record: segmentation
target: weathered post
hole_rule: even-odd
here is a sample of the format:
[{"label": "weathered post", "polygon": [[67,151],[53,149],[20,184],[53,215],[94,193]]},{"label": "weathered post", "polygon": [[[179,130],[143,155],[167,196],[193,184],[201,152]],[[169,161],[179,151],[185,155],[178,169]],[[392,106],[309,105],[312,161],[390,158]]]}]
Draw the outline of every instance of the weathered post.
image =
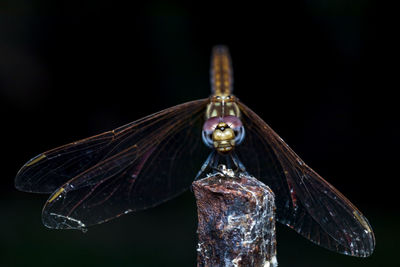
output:
[{"label": "weathered post", "polygon": [[277,266],[276,253],[275,222],[275,212],[274,195],[271,189],[253,177],[243,173],[235,174],[227,168],[227,172],[223,172],[195,181],[192,186],[196,199],[198,211],[198,256],[197,261],[199,267],[224,266],[235,266],[270,267]]}]

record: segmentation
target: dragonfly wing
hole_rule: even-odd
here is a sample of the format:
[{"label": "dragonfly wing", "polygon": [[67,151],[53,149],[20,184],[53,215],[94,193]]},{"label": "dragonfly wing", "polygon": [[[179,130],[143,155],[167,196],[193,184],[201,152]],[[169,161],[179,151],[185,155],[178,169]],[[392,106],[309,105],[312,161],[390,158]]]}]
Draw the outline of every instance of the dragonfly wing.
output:
[{"label": "dragonfly wing", "polygon": [[336,189],[321,177],[301,160],[277,134],[255,113],[242,103],[238,101],[242,114],[242,121],[246,130],[246,137],[243,143],[236,148],[237,153],[249,172],[269,186],[275,194],[278,221],[290,227],[314,243],[334,251],[355,256],[364,257],[369,255],[373,252],[375,245],[375,240],[373,232],[367,220],[353,204]]},{"label": "dragonfly wing", "polygon": [[22,191],[40,193],[46,193],[50,194],[69,180],[86,170],[103,161],[119,153],[145,137],[150,130],[155,130],[166,122],[166,125],[175,119],[179,122],[178,118],[182,112],[196,112],[206,104],[207,99],[203,99],[186,103],[166,109],[115,129],[95,136],[84,139],[56,148],[40,154],[26,163],[19,171],[16,177],[15,184],[16,188]]},{"label": "dragonfly wing", "polygon": [[15,185],[18,190],[37,193],[51,193],[71,178],[100,161],[107,153],[111,148],[115,135],[113,131],[109,131],[102,134],[85,139],[56,148],[40,154],[26,163],[19,171],[15,180]]},{"label": "dragonfly wing", "polygon": [[[72,178],[65,181],[49,198],[43,210],[42,216],[43,222],[48,228],[69,229],[83,229],[90,225],[104,222],[126,213],[151,207],[161,203],[181,193],[189,187],[197,173],[198,168],[208,155],[209,149],[201,143],[201,133],[205,106],[208,99],[204,99],[183,104],[157,113],[114,131],[114,137],[106,143],[107,147],[99,150],[106,154],[101,156],[101,160],[91,163],[89,168]],[[57,164],[56,174],[62,174],[63,163],[58,162],[52,163],[47,153],[45,167]],[[85,151],[80,150],[78,154],[79,159],[84,158]],[[45,174],[47,182],[54,173],[50,172]],[[74,151],[75,144],[69,144],[68,151]],[[64,157],[72,162],[76,162],[72,158]],[[88,153],[95,153],[90,149]],[[34,164],[40,164],[39,160]]]}]

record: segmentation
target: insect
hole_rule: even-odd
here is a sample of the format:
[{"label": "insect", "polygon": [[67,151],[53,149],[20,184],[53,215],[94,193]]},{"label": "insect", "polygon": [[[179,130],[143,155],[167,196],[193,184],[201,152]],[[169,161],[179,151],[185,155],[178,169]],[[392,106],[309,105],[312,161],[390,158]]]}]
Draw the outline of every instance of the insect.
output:
[{"label": "insect", "polygon": [[51,194],[43,208],[42,219],[45,226],[58,229],[85,229],[91,225],[102,223],[127,213],[153,207],[180,194],[189,188],[194,179],[201,178],[221,164],[236,172],[249,172],[270,187],[275,194],[277,220],[318,245],[337,252],[360,257],[370,256],[375,246],[374,234],[368,221],[349,200],[302,161],[290,147],[256,114],[232,94],[233,78],[230,55],[226,46],[217,46],[213,48],[211,62],[211,81],[212,93],[210,97],[178,105],[153,114],[113,130],[47,151],[28,161],[18,172],[15,182],[16,188],[22,191]]}]

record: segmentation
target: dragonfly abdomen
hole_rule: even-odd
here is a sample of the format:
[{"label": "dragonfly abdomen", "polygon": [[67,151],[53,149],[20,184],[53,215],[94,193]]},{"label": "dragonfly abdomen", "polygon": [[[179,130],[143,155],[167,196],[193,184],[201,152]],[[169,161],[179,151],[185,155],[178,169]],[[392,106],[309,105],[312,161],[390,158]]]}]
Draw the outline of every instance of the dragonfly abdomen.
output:
[{"label": "dragonfly abdomen", "polygon": [[212,90],[212,95],[223,96],[227,96],[232,94],[233,88],[233,72],[228,47],[221,45],[214,47],[212,53],[211,65],[210,74]]}]

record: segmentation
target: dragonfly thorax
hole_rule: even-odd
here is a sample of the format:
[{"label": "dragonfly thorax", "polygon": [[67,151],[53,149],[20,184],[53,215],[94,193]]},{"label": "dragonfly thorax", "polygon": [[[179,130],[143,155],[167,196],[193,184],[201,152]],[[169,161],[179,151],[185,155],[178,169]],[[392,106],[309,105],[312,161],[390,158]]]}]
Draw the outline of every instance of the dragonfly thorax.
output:
[{"label": "dragonfly thorax", "polygon": [[231,95],[214,95],[210,97],[210,103],[207,105],[206,114],[205,113],[207,120],[208,118],[217,117],[221,117],[230,115],[231,116],[240,117],[240,111],[238,105],[237,105],[235,96]]},{"label": "dragonfly thorax", "polygon": [[243,141],[245,134],[244,128],[239,118],[234,116],[226,116],[222,117],[213,117],[208,119],[204,124],[202,134],[202,138],[204,143],[209,147],[216,149],[219,153],[224,154],[228,153],[232,151],[236,145],[238,145]]}]

